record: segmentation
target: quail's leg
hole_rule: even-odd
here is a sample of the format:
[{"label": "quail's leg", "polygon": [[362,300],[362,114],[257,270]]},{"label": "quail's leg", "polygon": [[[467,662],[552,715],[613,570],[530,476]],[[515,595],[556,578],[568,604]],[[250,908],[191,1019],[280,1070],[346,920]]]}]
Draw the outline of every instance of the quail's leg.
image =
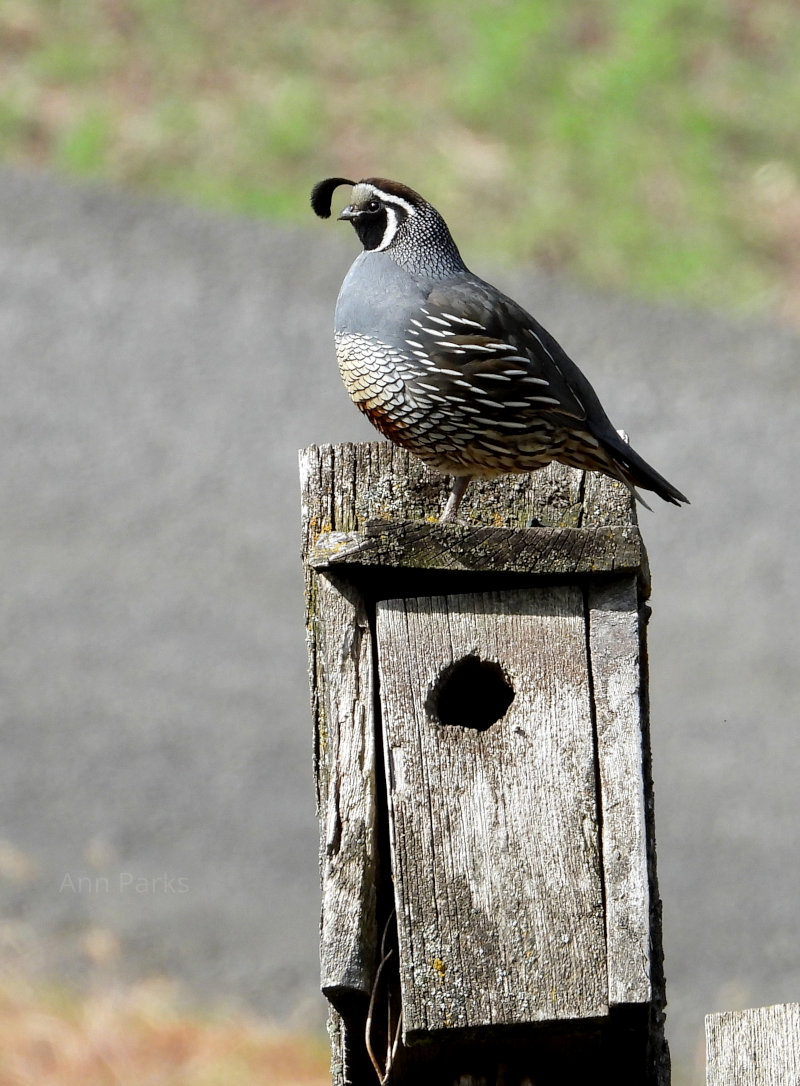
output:
[{"label": "quail's leg", "polygon": [[439,523],[444,523],[454,518],[467,487],[472,476],[466,475],[454,477],[453,485],[444,510],[439,520]]}]

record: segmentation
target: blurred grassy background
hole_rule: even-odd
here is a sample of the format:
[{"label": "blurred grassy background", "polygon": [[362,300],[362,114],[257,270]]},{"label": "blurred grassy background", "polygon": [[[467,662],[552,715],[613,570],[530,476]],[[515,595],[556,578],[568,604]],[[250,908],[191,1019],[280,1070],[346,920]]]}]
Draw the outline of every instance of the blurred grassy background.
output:
[{"label": "blurred grassy background", "polygon": [[33,986],[18,975],[0,985],[0,1085],[7,1086],[142,1086],[146,1084],[188,1086],[324,1086],[329,1082],[327,1044],[282,1033],[246,1016],[203,1018],[181,1009],[170,986],[158,982],[81,998],[67,991]]},{"label": "blurred grassy background", "polygon": [[798,0],[450,0],[296,0],[3,0],[0,10],[0,155],[6,162],[41,166],[163,194],[222,210],[308,222],[307,194],[313,181],[330,174],[394,176],[423,191],[445,214],[469,263],[523,259],[602,287],[774,317],[800,325],[800,63]]}]

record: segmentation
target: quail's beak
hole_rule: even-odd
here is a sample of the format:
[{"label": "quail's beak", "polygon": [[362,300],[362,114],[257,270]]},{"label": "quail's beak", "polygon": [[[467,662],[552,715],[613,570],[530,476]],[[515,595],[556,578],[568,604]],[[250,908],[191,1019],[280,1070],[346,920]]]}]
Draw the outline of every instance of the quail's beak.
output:
[{"label": "quail's beak", "polygon": [[342,210],[338,217],[339,220],[352,221],[359,215],[359,210],[351,205],[349,205]]}]

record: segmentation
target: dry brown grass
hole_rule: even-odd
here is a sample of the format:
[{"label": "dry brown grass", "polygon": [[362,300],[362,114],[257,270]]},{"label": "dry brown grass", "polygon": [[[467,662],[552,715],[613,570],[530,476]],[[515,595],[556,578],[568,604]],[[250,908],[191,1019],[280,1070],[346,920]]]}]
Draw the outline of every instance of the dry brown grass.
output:
[{"label": "dry brown grass", "polygon": [[322,1040],[289,1035],[254,1018],[224,1016],[205,1019],[179,1009],[169,988],[156,984],[81,997],[35,986],[19,979],[0,984],[0,1086],[251,1086],[321,1086],[330,1082],[327,1051]]}]

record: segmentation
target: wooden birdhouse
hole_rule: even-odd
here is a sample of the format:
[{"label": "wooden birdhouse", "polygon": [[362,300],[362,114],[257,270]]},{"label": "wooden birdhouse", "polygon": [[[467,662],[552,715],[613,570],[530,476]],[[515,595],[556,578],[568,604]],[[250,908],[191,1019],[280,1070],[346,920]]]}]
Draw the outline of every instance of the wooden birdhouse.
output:
[{"label": "wooden birdhouse", "polygon": [[669,1079],[650,773],[645,635],[649,586],[647,564],[630,495],[621,484],[563,467],[471,485],[457,523],[437,524],[448,482],[394,446],[376,444],[311,447],[302,453],[303,522],[322,878],[321,987],[330,1004],[334,1083],[560,1084],[595,1081],[665,1085]]}]

